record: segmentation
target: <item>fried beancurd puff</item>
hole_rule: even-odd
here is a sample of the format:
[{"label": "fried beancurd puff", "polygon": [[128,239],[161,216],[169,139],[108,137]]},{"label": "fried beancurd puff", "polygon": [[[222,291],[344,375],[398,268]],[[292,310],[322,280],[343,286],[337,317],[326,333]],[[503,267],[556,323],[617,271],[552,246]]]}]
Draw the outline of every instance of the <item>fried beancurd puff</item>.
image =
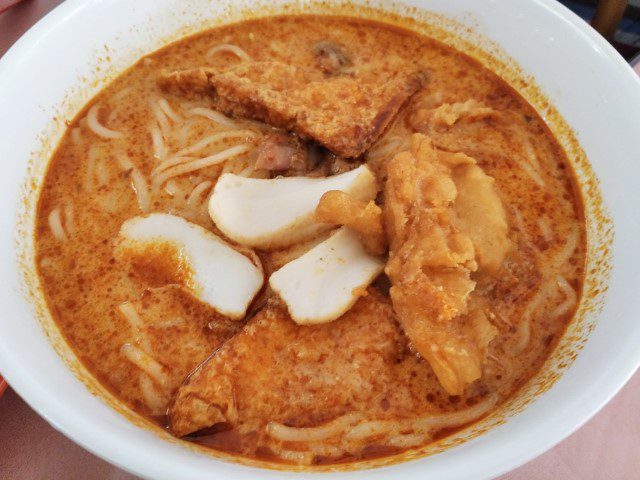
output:
[{"label": "fried beancurd puff", "polygon": [[358,199],[342,191],[333,190],[325,193],[321,198],[315,211],[315,221],[322,223],[332,223],[349,227],[355,231],[367,252],[374,255],[380,255],[385,253],[387,249],[387,244],[382,221],[382,210],[373,200],[366,202]]},{"label": "fried beancurd puff", "polygon": [[[490,177],[486,176],[471,157],[463,154],[438,151],[427,136],[414,134],[410,151],[400,152],[388,163],[388,177],[385,194],[385,223],[390,245],[390,258],[385,270],[392,283],[390,293],[396,313],[415,349],[429,361],[444,389],[451,395],[461,394],[467,384],[481,377],[483,362],[489,342],[496,336],[497,330],[488,320],[480,298],[474,298],[475,281],[471,277],[477,270],[492,272],[502,263],[510,245],[507,235],[506,215]],[[492,228],[488,230],[481,224],[488,219]],[[465,190],[456,188],[458,183],[465,186]],[[471,201],[467,194],[475,196]]]}]

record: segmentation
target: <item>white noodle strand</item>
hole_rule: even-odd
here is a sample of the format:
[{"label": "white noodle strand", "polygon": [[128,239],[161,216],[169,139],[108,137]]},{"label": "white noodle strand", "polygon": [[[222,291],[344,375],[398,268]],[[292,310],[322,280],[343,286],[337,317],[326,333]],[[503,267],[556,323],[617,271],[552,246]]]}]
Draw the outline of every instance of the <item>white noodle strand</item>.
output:
[{"label": "white noodle strand", "polygon": [[186,195],[184,191],[178,185],[175,180],[170,180],[166,182],[164,189],[169,195],[173,197],[178,195],[184,198]]},{"label": "white noodle strand", "polygon": [[147,374],[141,372],[139,379],[140,390],[143,398],[146,404],[150,409],[152,415],[165,415],[168,401],[165,395],[159,393],[151,377]]},{"label": "white noodle strand", "polygon": [[196,107],[186,111],[185,114],[188,117],[197,116],[201,116],[221,125],[226,126],[232,128],[238,128],[239,125],[221,113],[209,108],[200,107]]},{"label": "white noodle strand", "polygon": [[134,166],[127,154],[116,155],[116,160],[123,171],[128,171],[134,168]]},{"label": "white noodle strand", "polygon": [[144,176],[138,169],[135,168],[131,170],[131,185],[135,193],[140,210],[145,213],[149,211],[151,202],[150,197],[149,188],[146,180]]},{"label": "white noodle strand", "polygon": [[549,314],[550,319],[554,320],[568,313],[577,303],[577,294],[573,287],[571,286],[563,276],[558,275],[556,279],[557,284],[560,290],[565,295],[565,299],[552,310]]},{"label": "white noodle strand", "polygon": [[168,138],[169,134],[171,130],[171,126],[168,118],[164,111],[158,105],[157,101],[150,100],[150,105],[155,118],[156,122],[159,127],[164,138]]},{"label": "white noodle strand", "polygon": [[163,111],[165,115],[175,123],[182,121],[182,117],[175,112],[170,105],[166,99],[162,97],[158,100],[158,104],[159,108]]},{"label": "white noodle strand", "polygon": [[170,178],[193,172],[201,169],[219,164],[237,156],[247,152],[251,149],[251,145],[247,144],[241,144],[222,151],[210,156],[171,167],[157,175],[154,181],[154,185],[158,186],[161,185]]},{"label": "white noodle strand", "polygon": [[55,238],[59,241],[67,241],[67,235],[62,225],[61,212],[59,208],[54,208],[50,213],[48,217],[48,221],[51,231]]},{"label": "white noodle strand", "polygon": [[98,185],[101,186],[107,185],[109,181],[109,174],[106,167],[104,159],[101,159],[96,162],[95,169],[95,173],[98,181]]},{"label": "white noodle strand", "polygon": [[142,347],[148,351],[152,351],[151,346],[147,337],[143,330],[144,323],[133,305],[129,302],[125,302],[119,306],[118,309],[127,321],[134,335],[136,340]]},{"label": "white noodle strand", "polygon": [[98,115],[100,107],[100,104],[94,104],[90,109],[87,114],[86,121],[87,119],[87,127],[94,133],[100,137],[107,139],[115,139],[123,137],[122,133],[108,128],[101,124],[98,119]]},{"label": "white noodle strand", "polygon": [[161,364],[145,352],[134,345],[126,342],[121,348],[121,353],[130,361],[148,375],[162,387],[167,389],[170,385],[170,379],[162,364]]},{"label": "white noodle strand", "polygon": [[71,130],[71,138],[72,142],[76,145],[79,145],[82,139],[81,138],[81,129],[80,127],[76,127]]},{"label": "white noodle strand", "polygon": [[198,184],[192,191],[189,195],[187,199],[187,204],[189,207],[193,207],[201,201],[201,197],[203,193],[204,193],[214,185],[211,181],[205,180]]},{"label": "white noodle strand", "polygon": [[302,442],[320,441],[338,435],[348,427],[361,420],[363,415],[357,413],[350,413],[337,418],[323,425],[303,428],[297,427],[291,427],[275,422],[269,422],[266,427],[266,431],[268,435],[281,441]]},{"label": "white noodle strand", "polygon": [[69,235],[73,235],[75,232],[75,221],[74,217],[73,204],[70,202],[66,202],[64,209],[64,214],[66,231]]},{"label": "white noodle strand", "polygon": [[149,127],[149,132],[152,140],[153,154],[154,158],[158,160],[162,161],[166,158],[168,150],[164,141],[162,133],[160,129],[157,125],[152,125],[154,126]]},{"label": "white noodle strand", "polygon": [[223,52],[227,52],[233,54],[243,61],[251,61],[252,59],[244,50],[237,46],[232,44],[221,44],[214,47],[207,52],[205,56],[209,59],[218,53]]},{"label": "white noodle strand", "polygon": [[180,150],[173,155],[176,157],[188,156],[198,152],[209,145],[228,139],[234,138],[247,139],[255,139],[258,135],[257,133],[251,130],[231,130],[213,134],[206,137],[194,144]]}]

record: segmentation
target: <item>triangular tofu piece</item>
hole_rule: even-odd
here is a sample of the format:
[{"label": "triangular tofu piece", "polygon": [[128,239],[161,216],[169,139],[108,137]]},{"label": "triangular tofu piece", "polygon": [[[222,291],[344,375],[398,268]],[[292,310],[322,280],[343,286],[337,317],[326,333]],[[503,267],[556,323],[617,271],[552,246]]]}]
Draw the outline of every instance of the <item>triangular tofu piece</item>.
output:
[{"label": "triangular tofu piece", "polygon": [[160,80],[160,86],[175,93],[189,96],[207,94],[212,97],[215,108],[229,115],[258,120],[293,132],[306,139],[314,140],[339,156],[348,158],[360,156],[379,138],[409,98],[421,88],[426,76],[421,72],[409,69],[391,78],[383,77],[375,81],[367,81],[351,76],[324,77],[321,72],[272,61],[259,62],[245,62],[223,72],[205,68],[164,73]]},{"label": "triangular tofu piece", "polygon": [[284,422],[296,418],[318,423],[340,416],[357,408],[374,413],[380,410],[380,399],[387,395],[387,390],[399,387],[394,381],[394,366],[404,347],[403,336],[395,320],[389,301],[371,289],[369,295],[360,299],[342,318],[330,324],[311,326],[299,326],[292,321],[284,308],[276,304],[271,304],[258,313],[241,332],[223,346],[206,362],[194,371],[179,391],[170,412],[170,427],[176,435],[183,436],[223,421],[240,431],[262,433],[269,422]]}]

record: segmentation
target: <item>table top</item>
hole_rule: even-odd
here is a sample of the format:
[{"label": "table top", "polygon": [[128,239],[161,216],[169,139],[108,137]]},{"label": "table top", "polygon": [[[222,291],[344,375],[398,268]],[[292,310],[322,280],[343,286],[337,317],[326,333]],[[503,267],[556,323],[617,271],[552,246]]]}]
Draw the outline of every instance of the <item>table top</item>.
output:
[{"label": "table top", "polygon": [[[531,462],[501,477],[500,480],[534,480],[553,479],[576,480],[630,480],[640,478],[640,389],[640,372],[638,372],[613,400],[597,415],[579,430],[557,446]],[[132,480],[136,477],[108,464],[73,443],[46,423],[14,392],[9,388],[0,399],[0,477],[25,480],[50,478],[73,480]],[[62,1],[60,0],[27,0],[3,11],[16,0],[0,0],[0,57],[35,22]],[[635,69],[640,75],[640,62]]]}]

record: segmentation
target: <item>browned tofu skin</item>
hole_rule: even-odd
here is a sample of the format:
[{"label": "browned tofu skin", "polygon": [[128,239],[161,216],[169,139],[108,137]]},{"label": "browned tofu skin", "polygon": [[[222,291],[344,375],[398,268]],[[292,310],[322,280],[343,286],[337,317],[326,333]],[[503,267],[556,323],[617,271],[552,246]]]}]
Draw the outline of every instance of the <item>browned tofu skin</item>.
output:
[{"label": "browned tofu skin", "polygon": [[207,68],[163,73],[159,81],[161,87],[175,94],[190,96],[208,94],[212,96],[215,108],[229,115],[263,121],[271,125],[294,132],[304,138],[313,140],[327,148],[337,155],[348,158],[360,156],[380,137],[410,97],[424,85],[425,75],[417,71],[399,72],[394,78],[382,79],[376,83],[367,83],[349,76],[339,76],[327,78],[319,71],[272,61],[258,62],[245,62],[222,72]]},{"label": "browned tofu skin", "polygon": [[285,309],[273,303],[258,313],[247,325],[244,330],[218,350],[208,361],[195,371],[180,389],[170,412],[170,426],[175,435],[182,436],[224,421],[242,430],[260,431],[269,421],[286,422],[293,420],[304,423],[298,426],[313,425],[327,421],[354,410],[371,411],[381,408],[375,401],[377,397],[382,398],[393,382],[392,371],[403,336],[395,320],[390,302],[371,290],[369,295],[358,301],[355,306],[340,319],[330,324],[311,326],[300,326],[291,321]]}]

